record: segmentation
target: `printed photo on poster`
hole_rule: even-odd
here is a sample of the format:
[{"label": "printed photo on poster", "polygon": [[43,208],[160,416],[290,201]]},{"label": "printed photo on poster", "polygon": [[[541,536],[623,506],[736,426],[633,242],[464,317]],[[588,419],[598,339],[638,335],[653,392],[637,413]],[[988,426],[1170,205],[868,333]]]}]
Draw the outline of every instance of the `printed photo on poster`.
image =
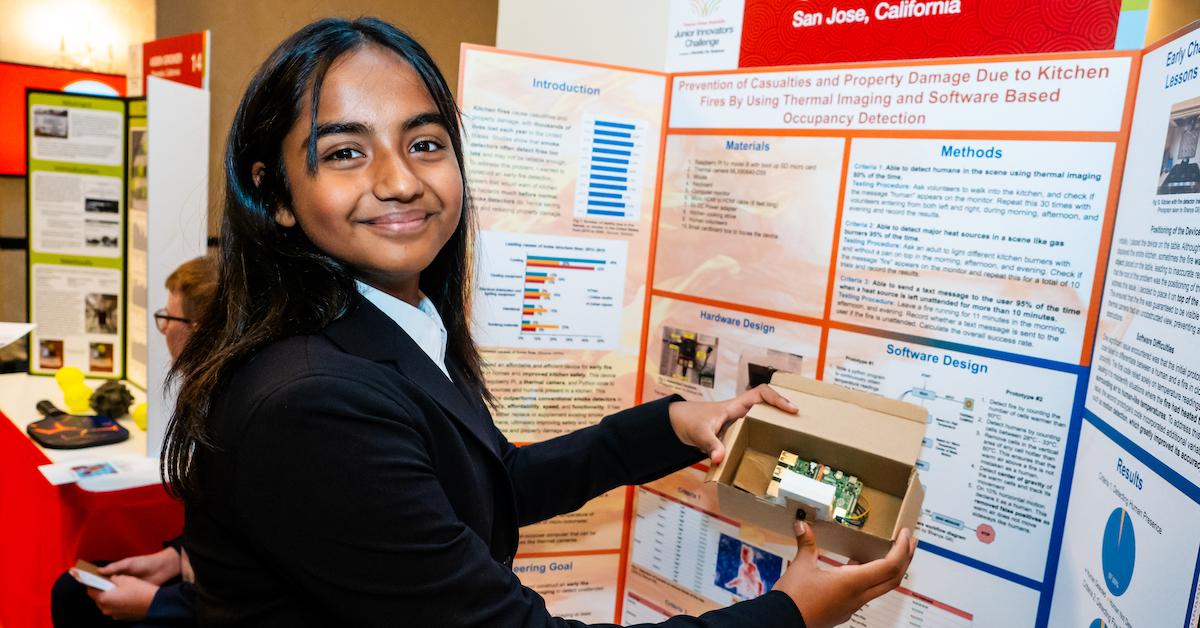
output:
[{"label": "printed photo on poster", "polygon": [[714,387],[716,376],[716,356],[719,339],[714,336],[699,334],[692,331],[665,326],[663,330],[659,374],[677,380],[709,388]]},{"label": "printed photo on poster", "polygon": [[39,358],[39,368],[46,370],[57,369],[62,367],[64,363],[64,342],[60,339],[43,339],[39,341],[38,360]]},{"label": "printed photo on poster", "polygon": [[117,248],[119,244],[120,221],[116,220],[99,220],[98,219],[85,219],[84,232],[86,246],[90,248],[111,249]]},{"label": "printed photo on poster", "polygon": [[782,558],[743,542],[736,538],[721,533],[718,543],[715,585],[742,599],[752,599],[770,591],[782,572]]},{"label": "printed photo on poster", "polygon": [[96,342],[89,343],[88,362],[89,370],[102,373],[112,373],[114,366],[114,347],[113,343]]},{"label": "printed photo on poster", "polygon": [[1196,162],[1197,150],[1200,143],[1200,98],[1192,98],[1174,104],[1171,108],[1159,177],[1158,195],[1200,193],[1200,166]]},{"label": "printed photo on poster", "polygon": [[739,364],[737,389],[739,393],[770,382],[775,373],[781,371],[793,373],[803,373],[804,357],[796,354],[770,349],[755,347],[749,347],[742,352]]},{"label": "printed photo on poster", "polygon": [[144,208],[147,197],[147,160],[148,146],[146,129],[131,129],[129,136],[130,165],[129,186],[129,195],[131,204],[139,208]]},{"label": "printed photo on poster", "polygon": [[64,139],[68,137],[69,128],[68,113],[66,109],[48,108],[36,108],[33,113],[34,121],[34,135],[37,137],[60,138]]},{"label": "printed photo on poster", "polygon": [[86,332],[91,333],[116,334],[118,329],[117,313],[118,299],[115,294],[104,294],[88,293],[85,298],[85,310]]}]

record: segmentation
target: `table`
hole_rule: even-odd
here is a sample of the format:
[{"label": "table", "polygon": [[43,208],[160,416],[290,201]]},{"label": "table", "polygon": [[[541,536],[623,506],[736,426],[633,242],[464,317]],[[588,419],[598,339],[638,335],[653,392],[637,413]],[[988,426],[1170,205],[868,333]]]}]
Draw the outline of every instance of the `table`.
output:
[{"label": "table", "polygon": [[[182,529],[182,506],[168,496],[156,478],[133,478],[122,484],[109,484],[103,492],[89,491],[72,484],[56,487],[49,484],[37,469],[38,465],[107,456],[146,455],[146,434],[128,418],[118,421],[130,431],[130,439],[119,444],[76,450],[48,450],[37,445],[25,434],[25,425],[39,417],[34,407],[37,401],[45,398],[64,408],[61,392],[52,378],[19,374],[0,375],[0,628],[50,627],[49,593],[54,580],[78,558],[108,560],[160,550],[162,542],[178,535]],[[138,402],[145,398],[138,389],[129,386]],[[97,387],[102,381],[89,381],[88,386]]]}]

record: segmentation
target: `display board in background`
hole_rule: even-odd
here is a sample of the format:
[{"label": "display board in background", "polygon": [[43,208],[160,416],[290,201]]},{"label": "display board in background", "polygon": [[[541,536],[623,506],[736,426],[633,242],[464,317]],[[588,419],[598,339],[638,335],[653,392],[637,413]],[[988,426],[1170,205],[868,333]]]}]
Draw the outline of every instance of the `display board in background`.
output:
[{"label": "display board in background", "polygon": [[126,104],[123,99],[32,91],[27,92],[28,131],[28,259],[29,321],[37,326],[30,336],[29,372],[48,375],[65,366],[79,367],[89,377],[118,378],[123,376],[124,257]]},{"label": "display board in background", "polygon": [[127,260],[125,281],[127,298],[125,319],[127,323],[125,349],[126,379],[145,391],[147,383],[148,342],[150,332],[155,330],[147,303],[148,293],[147,279],[148,225],[148,125],[146,99],[142,98],[129,99],[126,174],[127,201],[126,224],[126,256]]},{"label": "display board in background", "polygon": [[1051,625],[1083,624],[1095,619],[1109,625],[1196,626],[1200,618],[1196,605],[1200,562],[1200,355],[1196,351],[1200,322],[1200,166],[1196,160],[1200,138],[1200,32],[1195,25],[1152,46],[1143,59],[1132,129],[1097,334],[1067,528],[1057,579]]},{"label": "display board in background", "polygon": [[118,96],[124,94],[125,82],[124,76],[0,62],[0,175],[26,176],[27,106],[26,89],[99,95]]},{"label": "display board in background", "polygon": [[144,278],[146,292],[144,318],[137,326],[146,328],[147,448],[147,455],[158,458],[165,434],[166,426],[174,407],[175,392],[165,384],[171,361],[165,338],[154,327],[153,312],[167,305],[166,279],[182,262],[207,253],[208,155],[210,108],[211,97],[208,91],[152,76],[147,80],[146,197],[145,267],[130,270],[131,278]]}]

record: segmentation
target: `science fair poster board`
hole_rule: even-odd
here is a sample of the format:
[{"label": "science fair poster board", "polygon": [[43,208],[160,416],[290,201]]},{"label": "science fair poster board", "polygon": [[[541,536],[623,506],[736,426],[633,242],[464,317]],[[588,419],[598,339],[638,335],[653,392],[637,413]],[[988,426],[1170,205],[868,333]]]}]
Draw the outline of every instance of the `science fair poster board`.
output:
[{"label": "science fair poster board", "polygon": [[146,98],[133,98],[128,101],[127,178],[126,244],[127,270],[125,279],[127,299],[125,320],[127,321],[125,349],[126,379],[145,390],[147,381],[148,341],[152,321],[147,303],[148,196],[148,128]]},{"label": "science fair poster board", "polygon": [[184,262],[207,252],[208,215],[208,150],[211,95],[208,91],[151,75],[147,80],[146,203],[147,210],[145,267],[130,271],[130,275],[143,274],[146,288],[146,308],[142,325],[147,331],[146,389],[147,393],[147,456],[158,457],[163,443],[167,424],[174,408],[175,391],[165,384],[171,361],[165,338],[154,325],[153,312],[166,306],[168,294],[165,284],[167,277]]},{"label": "science fair poster board", "polygon": [[[1140,52],[1094,52],[668,75],[658,172],[640,171],[645,155],[588,126],[562,121],[575,161],[539,155],[536,135],[528,138],[529,157],[468,134],[469,161],[486,155],[526,174],[486,184],[484,189],[510,189],[510,202],[535,203],[537,189],[517,184],[566,169],[577,177],[550,189],[558,217],[577,211],[580,188],[601,202],[628,200],[603,196],[654,176],[655,205],[637,204],[639,216],[652,212],[650,257],[643,276],[630,251],[625,282],[646,287],[634,398],[642,401],[677,392],[689,399],[724,399],[786,370],[924,405],[932,416],[919,469],[928,494],[919,526],[920,548],[903,586],[860,611],[852,625],[1048,625],[1056,588],[1070,570],[1074,527],[1065,525],[1073,481],[1092,493],[1075,468],[1079,446],[1094,339],[1140,69]],[[615,619],[629,623],[702,612],[767,591],[794,552],[794,543],[722,516],[698,466],[627,492],[623,513],[611,493],[577,513],[523,530],[522,557],[579,566],[579,559],[611,560],[597,539],[622,537],[620,573],[528,567],[517,575],[547,595],[551,610],[578,619],[604,620],[613,608],[606,594],[616,590]],[[518,85],[569,93],[525,110],[542,113],[588,89],[596,99],[627,70],[476,48],[464,53],[464,104],[476,102],[471,72],[494,78],[497,93]],[[512,440],[536,440],[558,434],[564,415],[540,378],[524,383],[515,374],[498,394],[536,412],[520,423],[499,423]],[[541,334],[536,316],[569,313],[555,325],[598,324],[601,319],[528,303],[520,309],[479,308],[477,328],[507,324]],[[549,292],[518,253],[490,259],[497,235],[484,233],[480,272],[526,278],[527,294],[565,300],[570,292]],[[1192,161],[1199,133],[1183,118],[1154,151],[1162,185],[1172,167]],[[503,242],[558,243],[569,234],[520,228],[538,221],[510,218]],[[738,563],[751,559],[764,581],[748,583],[738,577]],[[509,354],[521,346],[493,335],[487,351]],[[496,65],[523,66],[532,58],[539,69],[525,74],[497,72]],[[1196,530],[1200,520],[1176,506],[1183,517],[1173,530]],[[573,417],[570,426],[592,423],[608,410]],[[1088,590],[1057,592],[1066,607]],[[571,381],[568,370],[547,364],[541,369]],[[1185,597],[1174,604],[1181,616],[1195,605]],[[482,214],[494,195],[475,194]],[[1114,386],[1129,390],[1128,366]],[[471,173],[472,185],[495,172]],[[594,275],[587,294],[600,294]],[[587,245],[600,252],[620,245]]]},{"label": "science fair poster board", "polygon": [[1200,135],[1200,31],[1195,24],[1148,48],[1143,58],[1126,164],[1084,410],[1084,420],[1049,625],[1079,624],[1180,626],[1194,628],[1200,620],[1196,602],[1200,562],[1200,355],[1197,351],[1200,320],[1200,167],[1195,163]]},{"label": "science fair poster board", "polygon": [[[599,418],[633,404],[645,307],[664,115],[663,102],[669,85],[665,74],[577,63],[465,45],[459,87],[466,139],[465,156],[478,224],[475,315],[476,338],[482,349],[489,386],[496,395],[495,421],[511,441],[522,443],[536,442],[592,424]],[[527,528],[513,571],[544,594],[558,613],[588,622],[609,622],[614,618],[623,545],[627,531],[628,492],[623,487],[594,500],[578,512]]]},{"label": "science fair poster board", "polygon": [[29,321],[37,325],[30,338],[30,373],[51,374],[63,366],[79,367],[88,377],[119,378],[123,375],[124,249],[126,104],[122,99],[46,92],[27,91],[28,176],[27,191],[29,245]]},{"label": "science fair poster board", "polygon": [[[675,392],[694,399],[720,399],[767,380],[774,370],[797,370],[834,383],[924,405],[932,416],[918,466],[927,494],[919,526],[920,550],[904,586],[859,611],[853,625],[1037,625],[1046,607],[1065,491],[1063,477],[1078,421],[1078,400],[1099,299],[1098,271],[1107,251],[1131,110],[1129,88],[1136,79],[1137,53],[1089,53],[889,63],[674,75],[654,267],[652,315],[643,381],[644,398]],[[673,608],[630,576],[627,592],[662,608]],[[638,519],[632,533],[631,570],[638,569],[637,543],[655,537]],[[717,606],[730,601],[675,582]],[[716,361],[712,377],[692,373]],[[728,337],[735,356],[721,355]]]}]

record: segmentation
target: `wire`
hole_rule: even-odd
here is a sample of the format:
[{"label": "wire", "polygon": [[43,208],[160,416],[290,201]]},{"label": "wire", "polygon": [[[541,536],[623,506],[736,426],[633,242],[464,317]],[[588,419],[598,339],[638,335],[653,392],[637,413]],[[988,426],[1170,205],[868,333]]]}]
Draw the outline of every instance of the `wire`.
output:
[{"label": "wire", "polygon": [[858,521],[866,518],[870,511],[870,506],[869,502],[865,497],[860,495],[855,507],[855,514],[844,517],[845,519]]}]

